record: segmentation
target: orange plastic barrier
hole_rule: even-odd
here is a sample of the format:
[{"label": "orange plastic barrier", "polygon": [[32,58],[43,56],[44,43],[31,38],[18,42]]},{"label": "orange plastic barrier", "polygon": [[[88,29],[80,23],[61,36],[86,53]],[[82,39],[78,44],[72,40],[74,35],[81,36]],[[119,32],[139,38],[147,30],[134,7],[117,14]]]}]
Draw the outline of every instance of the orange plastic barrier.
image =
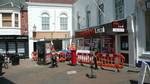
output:
[{"label": "orange plastic barrier", "polygon": [[32,59],[33,61],[37,61],[38,60],[38,56],[37,52],[32,52]]},{"label": "orange plastic barrier", "polygon": [[92,64],[93,62],[93,55],[89,53],[83,53],[79,52],[81,53],[77,53],[77,61],[82,64]]},{"label": "orange plastic barrier", "polygon": [[122,69],[124,65],[124,61],[125,59],[123,55],[121,54],[111,54],[107,55],[109,54],[97,53],[96,56],[97,65],[101,67],[103,70],[103,67],[109,67],[116,68],[119,73],[119,69]]},{"label": "orange plastic barrier", "polygon": [[64,52],[59,52],[58,57],[59,55],[59,60],[60,62],[65,61],[66,61],[66,57]]}]

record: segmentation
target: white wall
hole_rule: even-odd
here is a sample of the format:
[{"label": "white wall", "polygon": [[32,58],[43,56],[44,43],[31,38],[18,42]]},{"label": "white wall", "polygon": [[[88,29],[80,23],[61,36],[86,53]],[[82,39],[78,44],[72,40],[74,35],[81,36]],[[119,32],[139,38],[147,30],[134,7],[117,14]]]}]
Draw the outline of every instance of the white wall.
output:
[{"label": "white wall", "polygon": [[[35,2],[34,4],[28,3],[29,4],[28,9],[28,20],[29,36],[29,56],[31,59],[31,54],[33,51],[33,44],[34,40],[32,40],[33,38],[32,36],[33,32],[33,28],[34,24],[36,27],[36,31],[45,32],[52,32],[56,31],[55,32],[59,31],[62,32],[60,31],[70,32],[70,37],[72,37],[72,32],[73,34],[72,29],[72,5],[65,5],[61,4],[63,5],[59,4],[60,5],[54,4],[56,5],[48,4],[48,3],[44,5],[45,4],[39,3],[36,4]],[[49,14],[50,22],[50,29],[48,30],[43,30],[42,31],[41,14],[45,12]],[[61,30],[60,27],[60,14],[62,13],[66,13],[68,17],[68,29],[66,30]]]},{"label": "white wall", "polygon": [[144,53],[145,53],[145,49],[144,51],[146,45],[146,41],[145,28],[145,11],[144,11],[140,8],[138,6],[137,13],[137,20],[136,18],[137,21],[136,28],[137,42],[137,55],[140,56]]},{"label": "white wall", "polygon": [[75,30],[79,29],[77,27],[77,12],[80,17],[80,22],[79,20],[80,24],[80,28],[82,29],[87,28],[86,19],[87,19],[86,16],[86,11],[88,4],[89,6],[89,8],[88,8],[91,12],[91,24],[90,22],[89,26],[97,26],[98,22],[96,21],[98,21],[97,14],[97,10],[98,10],[96,5],[95,4],[94,0],[78,0],[75,4],[74,2],[73,9],[73,16],[74,24],[73,22],[74,26],[74,30]]},{"label": "white wall", "polygon": [[48,13],[50,17],[49,16],[50,20],[50,30],[45,30],[48,31],[63,31],[59,29],[61,28],[60,27],[59,18],[61,13],[66,13],[68,16],[68,30],[66,31],[71,31],[72,27],[72,9],[70,8],[54,7],[50,7],[42,6],[38,7],[40,6],[29,6],[28,8],[29,22],[29,29],[32,29],[34,24],[36,25],[36,31],[45,31],[41,29],[42,27],[41,18],[41,14],[45,12],[46,12]]}]

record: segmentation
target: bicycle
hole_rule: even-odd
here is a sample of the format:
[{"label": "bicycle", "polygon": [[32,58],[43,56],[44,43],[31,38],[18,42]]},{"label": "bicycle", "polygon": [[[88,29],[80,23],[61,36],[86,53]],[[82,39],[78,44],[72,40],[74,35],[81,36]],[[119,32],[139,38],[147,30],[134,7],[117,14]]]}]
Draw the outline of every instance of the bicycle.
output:
[{"label": "bicycle", "polygon": [[3,60],[2,67],[6,69],[8,69],[9,57],[8,59],[7,55],[3,55]]},{"label": "bicycle", "polygon": [[8,69],[8,62],[6,62],[4,61],[2,65],[3,68]]}]

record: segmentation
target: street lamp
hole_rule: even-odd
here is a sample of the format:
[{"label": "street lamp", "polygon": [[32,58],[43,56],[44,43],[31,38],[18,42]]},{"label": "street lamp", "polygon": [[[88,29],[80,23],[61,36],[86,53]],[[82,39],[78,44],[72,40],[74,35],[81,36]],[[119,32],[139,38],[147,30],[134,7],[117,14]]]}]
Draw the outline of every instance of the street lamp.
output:
[{"label": "street lamp", "polygon": [[36,25],[34,23],[33,30],[33,38],[36,37],[36,31],[35,33],[36,29]]},{"label": "street lamp", "polygon": [[33,28],[33,32],[37,31],[36,30],[36,25],[34,24]]}]

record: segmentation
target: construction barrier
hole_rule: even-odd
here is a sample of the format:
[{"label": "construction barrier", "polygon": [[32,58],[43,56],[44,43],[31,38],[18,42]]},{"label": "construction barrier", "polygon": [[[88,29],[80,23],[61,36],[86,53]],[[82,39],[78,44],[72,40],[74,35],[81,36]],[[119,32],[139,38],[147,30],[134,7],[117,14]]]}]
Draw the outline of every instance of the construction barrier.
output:
[{"label": "construction barrier", "polygon": [[107,54],[101,53],[97,53],[96,56],[97,65],[100,66],[103,70],[103,67],[107,67],[116,68],[119,73],[119,69],[122,69],[124,65],[124,61],[125,59],[123,55],[121,54]]},{"label": "construction barrier", "polygon": [[59,61],[60,62],[66,61],[66,56],[65,52],[60,52],[58,53]]},{"label": "construction barrier", "polygon": [[32,59],[33,61],[37,61],[38,60],[38,56],[37,52],[32,52]]},{"label": "construction barrier", "polygon": [[78,50],[77,53],[77,59],[78,63],[83,64],[92,64],[93,62],[93,54],[88,50]]}]

